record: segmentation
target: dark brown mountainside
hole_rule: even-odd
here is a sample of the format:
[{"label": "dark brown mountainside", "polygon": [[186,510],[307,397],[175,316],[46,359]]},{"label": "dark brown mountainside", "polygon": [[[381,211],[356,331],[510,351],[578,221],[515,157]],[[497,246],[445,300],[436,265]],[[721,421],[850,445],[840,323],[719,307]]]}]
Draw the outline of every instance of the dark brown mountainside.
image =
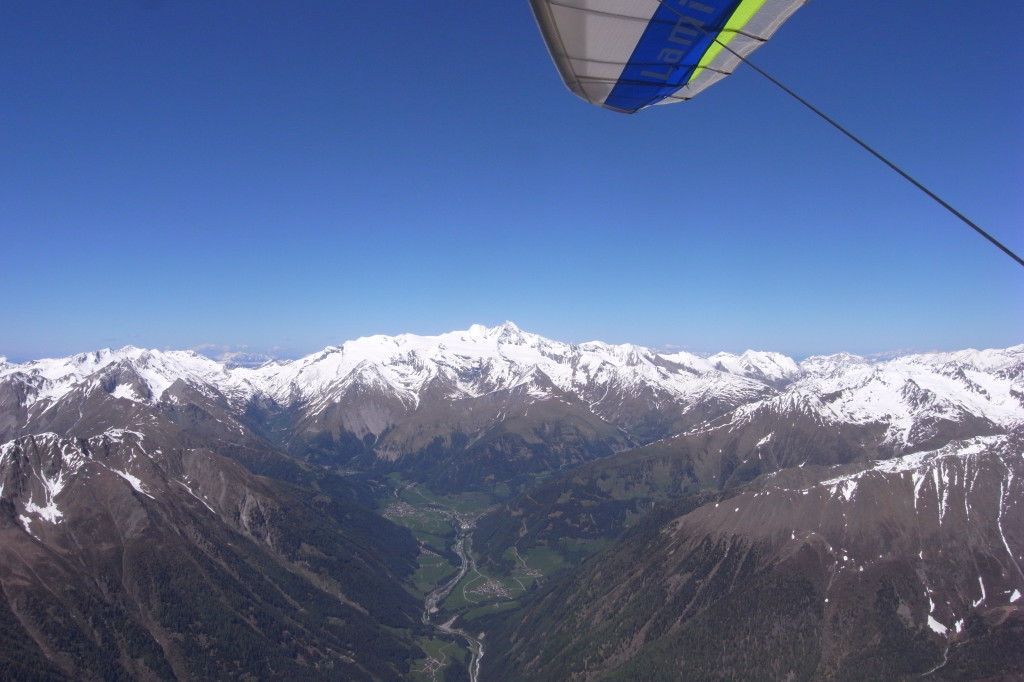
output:
[{"label": "dark brown mountainside", "polygon": [[699,356],[597,342],[565,345],[505,325],[438,335],[362,338],[292,362],[232,368],[190,352],[125,349],[0,366],[0,673],[14,679],[414,679],[419,682],[462,673],[479,680],[718,679],[849,680],[1002,680],[1019,678],[1024,520],[1021,516],[1024,408],[1024,348],[917,354],[880,361],[843,354],[796,361],[772,352]]},{"label": "dark brown mountainside", "polygon": [[554,680],[900,680],[1020,679],[1024,674],[1024,573],[1024,470],[1021,433],[1010,439],[984,438],[868,466],[796,468],[765,477],[695,509],[687,500],[653,513],[606,552],[591,560],[492,632],[484,671],[518,670],[521,679]]},{"label": "dark brown mountainside", "polygon": [[4,679],[25,679],[30,670],[48,671],[42,678],[78,680],[149,679],[401,679],[413,650],[396,632],[418,626],[418,604],[402,586],[414,566],[415,544],[411,536],[356,504],[254,475],[240,465],[204,448],[167,447],[138,432],[110,431],[99,437],[79,439],[45,435],[20,438],[4,446],[0,458],[0,574],[3,648],[0,659]]}]

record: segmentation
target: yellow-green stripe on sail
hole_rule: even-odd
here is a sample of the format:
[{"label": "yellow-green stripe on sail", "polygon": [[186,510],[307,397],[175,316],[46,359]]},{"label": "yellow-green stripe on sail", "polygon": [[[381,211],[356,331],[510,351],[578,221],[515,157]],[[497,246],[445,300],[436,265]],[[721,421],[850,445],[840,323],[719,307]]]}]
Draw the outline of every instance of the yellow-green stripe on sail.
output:
[{"label": "yellow-green stripe on sail", "polygon": [[766,0],[743,0],[731,16],[714,41],[705,53],[687,82],[691,82],[698,77],[705,67],[720,54],[724,47],[735,37],[736,33],[742,30],[750,20],[763,6]]}]

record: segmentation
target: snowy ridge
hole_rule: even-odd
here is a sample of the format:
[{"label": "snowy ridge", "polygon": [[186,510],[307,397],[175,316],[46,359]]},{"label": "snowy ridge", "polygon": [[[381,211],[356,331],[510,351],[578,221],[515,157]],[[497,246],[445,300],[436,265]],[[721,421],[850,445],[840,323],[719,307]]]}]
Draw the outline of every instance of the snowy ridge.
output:
[{"label": "snowy ridge", "polygon": [[118,350],[106,349],[59,359],[43,359],[20,364],[0,364],[0,381],[18,381],[25,389],[27,408],[37,402],[54,403],[76,389],[102,389],[117,397],[139,402],[157,401],[175,381],[184,380],[197,387],[217,387],[230,393],[251,392],[221,364],[190,351],[167,351],[145,350],[129,346]]},{"label": "snowy ridge", "polygon": [[[873,488],[866,493],[869,498],[881,494],[897,502],[904,496],[909,499],[915,514],[925,521],[922,510],[927,507],[931,509],[936,527],[940,527],[955,502],[959,514],[965,519],[970,519],[973,505],[969,501],[980,479],[988,475],[990,492],[992,480],[998,480],[1006,488],[989,500],[998,507],[991,513],[991,518],[1000,518],[1007,505],[1017,506],[1016,495],[1007,494],[1015,479],[1013,472],[1024,466],[1021,453],[1015,452],[1008,435],[975,437],[951,442],[939,448],[872,462],[866,464],[844,465],[821,470],[824,476],[808,485],[800,479],[807,474],[788,471],[773,472],[765,476],[755,492],[743,494],[736,499],[754,499],[781,493],[797,494],[812,500],[851,502],[857,499],[862,488]],[[1016,561],[1022,550],[1010,551],[1007,544],[1008,555]],[[981,507],[977,507],[974,514],[979,514]]]},{"label": "snowy ridge", "polygon": [[[8,481],[12,482],[21,507],[18,519],[24,529],[33,535],[33,521],[40,520],[53,525],[60,523],[65,515],[56,500],[71,480],[85,465],[87,457],[74,442],[62,439],[52,432],[35,436],[28,453],[24,449],[27,444],[24,439],[0,445],[0,495],[8,488]],[[42,451],[54,454],[41,460],[36,459]],[[15,460],[27,460],[27,468],[24,462]]]},{"label": "snowy ridge", "polygon": [[782,354],[749,350],[740,355],[720,353],[704,358],[688,353],[662,353],[630,344],[612,345],[597,341],[578,344],[562,343],[520,330],[511,321],[490,329],[481,325],[434,336],[402,335],[359,338],[291,362],[270,363],[259,367],[230,367],[189,351],[155,351],[130,347],[18,364],[0,363],[0,384],[13,382],[25,408],[45,409],[73,391],[102,391],[117,399],[153,404],[165,399],[169,388],[180,380],[207,396],[223,396],[237,407],[252,399],[269,399],[284,407],[300,405],[307,415],[317,415],[338,403],[366,398],[410,414],[426,400],[454,400],[478,397],[522,387],[533,401],[550,398],[554,389],[582,400],[599,417],[611,420],[627,401],[642,401],[646,409],[672,410],[682,414],[696,405],[715,403],[735,407],[731,422],[737,426],[763,415],[802,412],[822,423],[884,424],[889,444],[924,441],[937,421],[983,420],[1001,430],[1024,423],[1024,344],[1009,349],[916,354],[879,362],[848,354],[812,357],[798,363]]},{"label": "snowy ridge", "polygon": [[[153,457],[160,454],[160,449],[150,453],[143,448],[144,436],[141,432],[122,429],[110,429],[103,434],[84,440],[62,437],[54,433],[44,433],[25,436],[0,444],[0,496],[10,500],[19,511],[18,518],[23,528],[37,538],[40,522],[53,525],[62,523],[66,514],[61,499],[79,478],[89,479],[112,475],[123,481],[135,491],[151,499],[153,495],[144,479],[152,479]],[[116,446],[115,454],[111,455],[107,446]]]},{"label": "snowy ridge", "polygon": [[860,357],[846,354],[809,358],[800,364],[802,375],[777,395],[766,400],[741,406],[734,415],[734,424],[741,424],[767,412],[779,414],[796,411],[812,414],[824,423],[883,424],[887,426],[887,443],[902,444],[921,439],[932,423],[943,420],[957,422],[969,418],[985,420],[1002,429],[1011,429],[1024,423],[1024,345],[1003,350],[967,351],[910,355],[882,362],[872,362]]},{"label": "snowy ridge", "polygon": [[719,353],[708,358],[709,362],[716,368],[732,374],[754,378],[772,384],[788,383],[800,377],[803,373],[803,369],[793,359],[778,353],[747,350],[742,355],[738,356],[726,353]]},{"label": "snowy ridge", "polygon": [[[971,461],[979,455],[995,450],[999,446],[1005,443],[1006,439],[1002,436],[972,438],[965,441],[955,441],[937,450],[916,453],[875,462],[868,468],[853,474],[844,475],[821,481],[818,485],[832,489],[833,494],[840,494],[846,499],[851,499],[855,493],[859,482],[865,477],[881,474],[891,475],[895,474],[910,473],[913,484],[915,504],[922,491],[923,485],[930,476],[936,482],[931,493],[940,495],[940,508],[945,508],[942,499],[942,491],[951,484],[946,477],[950,462],[956,464],[960,471],[971,471]],[[965,481],[957,481],[961,486],[965,485]]]},{"label": "snowy ridge", "polygon": [[904,611],[905,622],[912,628],[945,636],[962,632],[968,615],[980,609],[1003,609],[1018,603],[1024,586],[1024,511],[1021,475],[1024,468],[1018,433],[951,441],[942,447],[885,460],[831,467],[790,468],[764,475],[726,503],[712,503],[677,519],[663,531],[670,537],[672,550],[687,543],[699,547],[708,535],[727,545],[736,537],[755,538],[771,547],[777,562],[813,547],[828,578],[822,585],[824,604],[842,601],[866,576],[887,573],[894,568],[904,577],[907,564],[914,565],[913,584],[905,587],[905,599],[916,597],[917,608]]},{"label": "snowy ridge", "polygon": [[422,391],[430,382],[441,379],[452,388],[448,398],[474,397],[533,383],[540,372],[558,388],[597,403],[611,385],[624,390],[655,387],[673,400],[686,402],[725,385],[737,394],[756,395],[765,391],[762,383],[743,374],[755,365],[736,359],[728,371],[716,368],[713,364],[689,354],[660,355],[651,350],[630,344],[611,345],[600,342],[565,344],[519,330],[513,323],[491,328],[475,325],[466,330],[434,336],[375,336],[358,339],[287,364],[271,365],[252,370],[235,370],[249,385],[260,388],[280,403],[323,400],[324,396],[340,394],[355,381],[389,387],[409,405],[415,406]]}]

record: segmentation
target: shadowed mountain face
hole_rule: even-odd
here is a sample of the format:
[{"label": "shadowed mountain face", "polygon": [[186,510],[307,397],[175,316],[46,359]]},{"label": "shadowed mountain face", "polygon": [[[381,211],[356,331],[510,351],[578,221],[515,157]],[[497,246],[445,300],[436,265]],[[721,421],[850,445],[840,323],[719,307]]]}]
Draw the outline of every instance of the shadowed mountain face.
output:
[{"label": "shadowed mountain face", "polygon": [[891,460],[875,466],[809,467],[773,474],[697,507],[689,500],[654,512],[606,552],[592,559],[491,633],[489,671],[515,669],[525,677],[545,680],[810,679],[1018,679],[1024,672],[1024,657],[1019,646],[1024,620],[1022,558],[1024,527],[1022,438],[982,438]]},{"label": "shadowed mountain face", "polygon": [[743,461],[747,451],[736,450],[728,475],[752,476],[770,466],[787,466],[787,444],[776,431],[792,417],[808,424],[799,437],[829,439],[817,433],[834,429],[864,431],[832,459],[843,462],[854,446],[873,458],[940,446],[954,437],[1003,433],[1021,419],[1023,349],[916,355],[879,363],[848,355],[810,358],[800,363],[775,353],[752,352],[701,357],[685,353],[666,354],[630,345],[566,344],[529,334],[509,323],[490,329],[478,326],[437,336],[366,337],[292,362],[231,369],[193,353],[148,351],[131,348],[0,367],[0,440],[44,431],[85,436],[144,423],[154,413],[200,437],[213,436],[229,442],[246,433],[266,440],[295,457],[322,465],[408,473],[442,491],[491,490],[498,484],[543,474],[686,433],[710,433],[715,429],[762,433],[764,465]]},{"label": "shadowed mountain face", "polygon": [[695,502],[729,493],[764,475],[793,468],[820,467],[876,460],[885,432],[876,424],[861,425],[839,424],[823,429],[819,421],[798,411],[759,416],[734,427],[730,424],[665,439],[656,443],[585,464],[563,474],[540,483],[529,492],[506,502],[503,509],[480,520],[476,543],[487,564],[499,567],[508,565],[508,552],[514,547],[518,553],[537,547],[570,547],[573,542],[607,541],[618,536],[629,524],[657,504],[670,500],[686,499]]},{"label": "shadowed mountain face", "polygon": [[485,492],[502,505],[475,525],[472,545],[480,565],[499,574],[537,550],[566,571],[523,600],[522,608],[474,621],[487,631],[484,679],[1011,679],[1024,668],[1016,645],[1024,631],[1024,520],[1021,516],[1024,406],[1024,348],[918,355],[878,363],[846,354],[795,361],[771,352],[701,357],[622,345],[558,343],[505,325],[436,336],[366,337],[290,363],[231,368],[190,353],[123,349],[0,367],[0,677],[30,679],[402,679],[424,629],[410,582],[419,548],[412,535],[371,512],[379,492],[360,481],[394,471],[436,493]]},{"label": "shadowed mountain face", "polygon": [[356,504],[256,476],[237,463],[206,449],[169,446],[139,432],[111,431],[89,439],[62,438],[52,434],[22,437],[6,444],[0,452],[0,577],[5,645],[0,666],[18,680],[25,669],[50,670],[51,679],[231,679],[248,670],[257,677],[349,679],[395,679],[406,669],[411,647],[387,629],[415,627],[419,604],[401,587],[413,569],[416,549],[412,537]]}]

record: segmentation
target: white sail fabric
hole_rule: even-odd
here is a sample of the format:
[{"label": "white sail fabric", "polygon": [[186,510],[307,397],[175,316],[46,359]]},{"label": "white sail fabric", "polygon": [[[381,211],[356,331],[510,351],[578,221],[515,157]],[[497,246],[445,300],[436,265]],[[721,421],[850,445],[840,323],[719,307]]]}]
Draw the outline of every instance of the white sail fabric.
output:
[{"label": "white sail fabric", "polygon": [[532,9],[554,62],[569,89],[590,103],[628,114],[652,105],[687,100],[733,71],[744,57],[761,45],[807,0],[530,0]]}]

